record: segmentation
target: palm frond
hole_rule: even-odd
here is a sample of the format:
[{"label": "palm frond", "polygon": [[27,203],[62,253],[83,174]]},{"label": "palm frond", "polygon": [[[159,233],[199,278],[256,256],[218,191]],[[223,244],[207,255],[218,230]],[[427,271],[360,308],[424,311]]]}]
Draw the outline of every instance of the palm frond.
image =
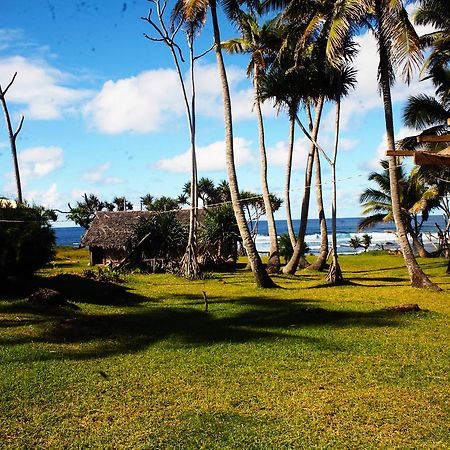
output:
[{"label": "palm frond", "polygon": [[383,214],[374,214],[363,219],[359,222],[357,230],[359,232],[361,232],[378,224],[384,222],[384,218],[387,217]]}]

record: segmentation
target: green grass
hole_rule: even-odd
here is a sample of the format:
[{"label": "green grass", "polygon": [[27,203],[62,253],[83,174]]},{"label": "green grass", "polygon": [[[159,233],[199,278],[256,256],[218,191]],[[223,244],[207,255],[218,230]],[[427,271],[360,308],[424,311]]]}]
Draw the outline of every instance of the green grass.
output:
[{"label": "green grass", "polygon": [[[192,282],[166,275],[130,274],[123,286],[100,283],[77,276],[88,266],[85,250],[62,249],[51,267],[41,272],[32,283],[0,296],[0,448],[259,449],[318,448],[407,448],[450,449],[450,382],[449,371],[450,313],[449,278],[445,274],[446,260],[434,259],[420,261],[428,274],[444,288],[442,294],[410,288],[402,258],[379,253],[342,257],[342,270],[351,284],[334,288],[324,284],[324,274],[305,271],[295,277],[275,276],[280,289],[264,290],[255,288],[250,272],[218,273],[208,280]],[[60,290],[81,309],[52,311],[29,306],[25,300],[28,292],[39,285]],[[384,308],[403,303],[419,303],[422,312],[399,314]],[[204,310],[202,291],[206,292],[210,302],[208,314]]]}]

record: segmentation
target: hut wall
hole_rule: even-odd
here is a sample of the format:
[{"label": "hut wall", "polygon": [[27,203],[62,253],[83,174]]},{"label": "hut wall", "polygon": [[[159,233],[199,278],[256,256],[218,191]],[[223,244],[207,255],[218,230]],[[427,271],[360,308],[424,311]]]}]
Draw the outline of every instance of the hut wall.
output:
[{"label": "hut wall", "polygon": [[106,264],[110,262],[116,263],[122,261],[127,255],[127,251],[124,249],[107,249],[99,247],[90,246],[89,249],[90,261],[90,265],[92,266],[100,264]]}]

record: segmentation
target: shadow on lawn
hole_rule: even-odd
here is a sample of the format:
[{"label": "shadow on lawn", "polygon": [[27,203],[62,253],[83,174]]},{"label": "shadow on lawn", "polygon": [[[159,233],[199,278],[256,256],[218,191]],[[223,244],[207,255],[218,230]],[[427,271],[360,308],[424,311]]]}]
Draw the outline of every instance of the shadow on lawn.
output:
[{"label": "shadow on lawn", "polygon": [[[44,351],[37,356],[38,360],[53,359],[80,359],[99,358],[112,355],[139,351],[160,341],[168,339],[182,346],[190,345],[195,346],[209,345],[220,342],[231,343],[241,343],[263,340],[295,339],[304,344],[322,349],[345,350],[333,342],[331,329],[329,339],[308,336],[300,331],[305,328],[328,326],[333,328],[352,327],[356,328],[398,326],[399,322],[397,314],[391,311],[375,311],[371,312],[351,311],[333,311],[306,306],[307,300],[291,301],[249,297],[236,299],[240,311],[230,310],[226,317],[214,315],[214,305],[223,299],[211,300],[209,313],[202,311],[200,305],[189,308],[173,308],[154,306],[141,307],[124,313],[104,314],[85,314],[75,311],[67,311],[66,316],[47,314],[47,320],[40,330],[40,334],[31,336],[25,334],[2,340],[0,344],[9,345],[32,343],[60,344],[52,353]],[[220,314],[224,313],[222,304]]]},{"label": "shadow on lawn", "polygon": [[44,277],[36,276],[30,279],[21,281],[4,288],[1,293],[3,298],[8,299],[26,298],[39,288],[47,288],[61,292],[66,299],[72,302],[77,302],[100,305],[121,306],[133,306],[143,302],[156,301],[149,298],[133,293],[131,289],[125,285],[106,282],[101,282],[74,274],[62,274],[51,277]]}]

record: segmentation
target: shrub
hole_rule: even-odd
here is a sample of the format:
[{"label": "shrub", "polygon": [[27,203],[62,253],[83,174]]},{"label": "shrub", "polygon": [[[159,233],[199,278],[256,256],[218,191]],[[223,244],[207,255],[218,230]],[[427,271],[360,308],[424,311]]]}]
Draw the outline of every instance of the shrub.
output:
[{"label": "shrub", "polygon": [[16,207],[6,206],[0,208],[0,277],[5,277],[11,275],[29,275],[49,262],[53,258],[54,254],[55,235],[51,227],[50,222],[56,220],[56,215],[54,212],[38,206],[20,205]]}]

